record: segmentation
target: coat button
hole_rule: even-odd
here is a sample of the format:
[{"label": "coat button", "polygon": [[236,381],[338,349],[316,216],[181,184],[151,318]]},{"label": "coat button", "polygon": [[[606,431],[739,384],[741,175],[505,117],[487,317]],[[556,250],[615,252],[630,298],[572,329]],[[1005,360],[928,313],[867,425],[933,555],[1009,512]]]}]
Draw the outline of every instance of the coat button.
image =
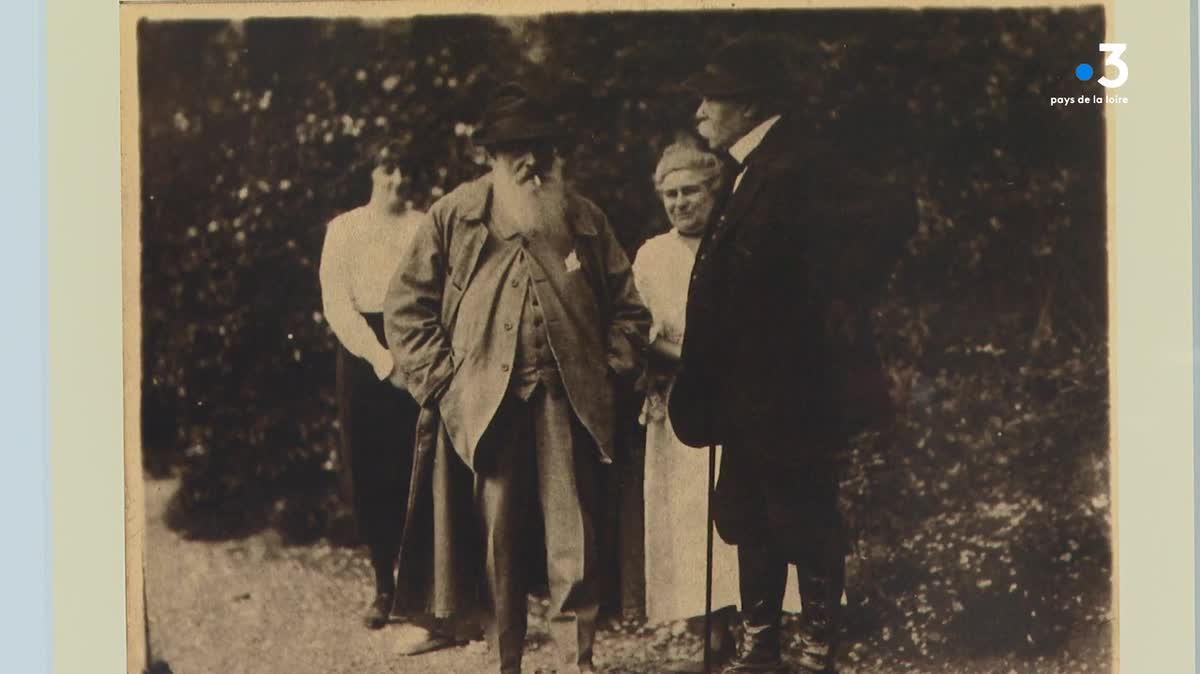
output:
[{"label": "coat button", "polygon": [[505,330],[509,330],[509,331],[513,329],[513,324],[510,322],[505,322],[504,325]]},{"label": "coat button", "polygon": [[515,280],[512,280],[510,284],[512,288],[517,288],[519,284],[518,281],[514,279]]},{"label": "coat button", "polygon": [[510,368],[511,367],[507,364],[501,364],[500,368],[502,372],[508,372]]},{"label": "coat button", "polygon": [[533,324],[536,326],[541,326],[543,321],[541,317],[540,316],[533,318]]}]

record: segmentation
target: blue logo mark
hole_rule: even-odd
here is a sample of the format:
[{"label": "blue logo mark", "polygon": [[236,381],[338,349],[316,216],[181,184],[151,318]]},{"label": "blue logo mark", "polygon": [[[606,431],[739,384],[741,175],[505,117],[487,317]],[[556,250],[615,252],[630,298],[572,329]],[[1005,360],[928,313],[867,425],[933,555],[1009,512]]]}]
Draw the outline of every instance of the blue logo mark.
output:
[{"label": "blue logo mark", "polygon": [[1075,73],[1076,78],[1081,81],[1087,81],[1091,79],[1094,73],[1092,66],[1085,63],[1077,66]]}]

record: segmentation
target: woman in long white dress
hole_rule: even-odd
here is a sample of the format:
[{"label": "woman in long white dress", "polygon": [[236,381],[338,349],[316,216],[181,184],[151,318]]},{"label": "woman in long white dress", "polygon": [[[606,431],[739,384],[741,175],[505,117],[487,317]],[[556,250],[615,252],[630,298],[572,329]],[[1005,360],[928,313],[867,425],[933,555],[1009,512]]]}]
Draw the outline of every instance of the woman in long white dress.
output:
[{"label": "woman in long white dress", "polygon": [[[646,430],[644,493],[645,508],[646,610],[648,620],[654,623],[693,618],[704,614],[708,453],[685,446],[675,436],[666,412],[666,400],[673,382],[683,336],[688,283],[701,236],[716,210],[721,182],[721,164],[716,157],[698,148],[679,143],[666,148],[654,174],[655,185],[673,228],[643,243],[632,266],[637,287],[653,318],[647,395],[642,417]],[[738,598],[736,549],[715,538],[713,560],[713,638],[710,646],[719,659],[733,651],[730,627]]]},{"label": "woman in long white dress", "polygon": [[[686,446],[676,438],[666,412],[666,403],[680,356],[689,281],[700,238],[717,213],[721,186],[721,164],[717,157],[695,145],[681,141],[666,148],[654,173],[655,186],[673,228],[645,242],[636,255],[632,270],[639,291],[653,317],[646,400],[641,420],[646,426],[644,493],[645,510],[646,610],[648,620],[653,623],[695,618],[704,615],[707,515],[708,452]],[[739,599],[737,549],[714,537],[712,601],[713,612],[710,647],[717,661],[730,657],[735,649],[730,629]],[[689,662],[676,671],[688,671]]]}]

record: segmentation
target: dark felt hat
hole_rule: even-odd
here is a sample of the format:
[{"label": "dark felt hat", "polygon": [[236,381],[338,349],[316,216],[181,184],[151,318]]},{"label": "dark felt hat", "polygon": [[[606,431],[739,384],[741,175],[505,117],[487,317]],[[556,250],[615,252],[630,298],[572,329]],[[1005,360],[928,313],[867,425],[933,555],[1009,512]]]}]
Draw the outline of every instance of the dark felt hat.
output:
[{"label": "dark felt hat", "polygon": [[548,105],[517,83],[508,83],[498,88],[487,103],[479,127],[471,137],[476,144],[487,146],[505,143],[559,138],[565,135]]},{"label": "dark felt hat", "polygon": [[700,96],[715,98],[748,95],[767,92],[782,92],[794,89],[794,81],[784,47],[778,40],[765,38],[751,37],[735,40],[716,51],[704,68],[687,79],[684,86]]}]

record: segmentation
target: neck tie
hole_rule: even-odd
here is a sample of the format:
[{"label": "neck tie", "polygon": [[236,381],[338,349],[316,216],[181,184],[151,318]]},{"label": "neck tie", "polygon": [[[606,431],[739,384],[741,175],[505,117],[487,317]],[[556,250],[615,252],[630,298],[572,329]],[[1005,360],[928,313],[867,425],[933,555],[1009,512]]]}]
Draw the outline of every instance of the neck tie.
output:
[{"label": "neck tie", "polygon": [[733,185],[732,192],[736,192],[746,172],[747,165],[740,165],[740,170],[735,179]]}]

